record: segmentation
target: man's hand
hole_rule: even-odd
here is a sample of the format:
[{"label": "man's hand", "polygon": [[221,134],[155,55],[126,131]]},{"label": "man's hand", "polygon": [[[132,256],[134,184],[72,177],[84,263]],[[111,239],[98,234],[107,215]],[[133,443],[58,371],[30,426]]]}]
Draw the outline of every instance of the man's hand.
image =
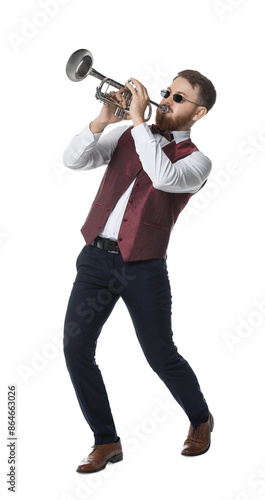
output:
[{"label": "man's hand", "polygon": [[133,98],[131,102],[129,112],[130,110],[130,116],[133,122],[133,125],[136,126],[140,124],[145,122],[144,116],[146,108],[149,102],[149,98],[148,93],[146,89],[141,82],[131,77],[130,80],[136,86],[134,87],[130,82],[126,82],[126,86],[132,93]]},{"label": "man's hand", "polygon": [[[101,111],[98,117],[90,123],[90,130],[94,133],[100,133],[104,130],[107,125],[121,121],[122,120],[114,115],[116,109],[115,104],[113,105],[106,103],[104,103],[102,107]],[[117,92],[115,91],[109,93],[110,98],[115,102],[124,108],[126,108],[126,103],[125,98],[121,95],[125,90],[121,88]],[[126,116],[126,120],[131,118],[129,117]]]}]

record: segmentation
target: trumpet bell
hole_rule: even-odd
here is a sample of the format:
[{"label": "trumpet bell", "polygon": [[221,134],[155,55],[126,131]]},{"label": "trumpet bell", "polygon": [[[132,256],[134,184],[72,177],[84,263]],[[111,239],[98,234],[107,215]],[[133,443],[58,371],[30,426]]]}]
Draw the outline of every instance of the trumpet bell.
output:
[{"label": "trumpet bell", "polygon": [[66,73],[69,79],[75,82],[83,80],[87,76],[91,73],[93,65],[93,57],[90,51],[83,49],[79,49],[72,54],[69,59],[66,66]]}]

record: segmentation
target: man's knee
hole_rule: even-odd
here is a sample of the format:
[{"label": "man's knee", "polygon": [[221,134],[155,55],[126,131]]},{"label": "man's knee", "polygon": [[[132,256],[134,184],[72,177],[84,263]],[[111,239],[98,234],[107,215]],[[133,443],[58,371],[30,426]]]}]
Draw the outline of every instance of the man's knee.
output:
[{"label": "man's knee", "polygon": [[163,357],[161,356],[153,356],[147,355],[146,358],[148,362],[148,363],[152,369],[157,375],[161,375],[165,370],[165,361]]},{"label": "man's knee", "polygon": [[65,320],[64,327],[64,333],[63,342],[64,354],[68,353],[70,344],[72,340],[77,338],[80,337],[81,333],[81,329],[77,323],[78,322],[73,321]]},{"label": "man's knee", "polygon": [[175,345],[173,351],[169,353],[162,353],[160,349],[155,355],[149,355],[151,354],[146,355],[146,359],[153,370],[158,376],[162,377],[168,374],[172,368],[176,366],[182,359],[177,350]]}]

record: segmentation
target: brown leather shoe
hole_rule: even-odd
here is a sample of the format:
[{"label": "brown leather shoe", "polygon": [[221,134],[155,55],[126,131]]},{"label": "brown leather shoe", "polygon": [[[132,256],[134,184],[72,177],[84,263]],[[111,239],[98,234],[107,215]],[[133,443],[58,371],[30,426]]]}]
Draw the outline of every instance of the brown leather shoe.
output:
[{"label": "brown leather shoe", "polygon": [[209,450],[211,441],[211,433],[213,429],[214,425],[214,421],[213,416],[209,412],[209,417],[207,422],[201,424],[196,428],[193,427],[192,424],[190,426],[188,436],[184,443],[184,446],[181,454],[185,456],[195,456],[200,455],[205,453]]},{"label": "brown leather shoe", "polygon": [[114,443],[99,445],[93,445],[93,450],[81,463],[76,470],[78,472],[88,473],[97,472],[104,469],[108,462],[115,463],[121,461],[123,458],[123,454],[121,445],[120,438],[119,438],[118,442]]}]

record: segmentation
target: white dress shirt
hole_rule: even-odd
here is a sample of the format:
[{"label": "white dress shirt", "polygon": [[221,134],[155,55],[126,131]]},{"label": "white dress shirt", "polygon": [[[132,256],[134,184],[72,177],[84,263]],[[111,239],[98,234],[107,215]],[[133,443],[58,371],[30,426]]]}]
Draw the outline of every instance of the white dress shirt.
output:
[{"label": "white dress shirt", "polygon": [[[195,193],[209,176],[212,166],[210,159],[199,151],[195,151],[185,158],[172,163],[161,148],[170,143],[162,136],[158,134],[153,134],[147,124],[143,123],[132,128],[131,133],[135,143],[135,147],[140,159],[143,168],[152,182],[154,188],[171,193]],[[120,137],[131,125],[127,124],[116,128],[105,134],[98,133],[93,134],[88,125],[72,139],[63,156],[64,165],[72,169],[81,170],[89,170],[109,163]],[[122,195],[111,213],[100,235],[105,238],[117,240],[122,219],[132,190],[135,182],[136,177]],[[172,131],[175,143],[179,143],[190,138],[190,130],[186,131]]]}]

